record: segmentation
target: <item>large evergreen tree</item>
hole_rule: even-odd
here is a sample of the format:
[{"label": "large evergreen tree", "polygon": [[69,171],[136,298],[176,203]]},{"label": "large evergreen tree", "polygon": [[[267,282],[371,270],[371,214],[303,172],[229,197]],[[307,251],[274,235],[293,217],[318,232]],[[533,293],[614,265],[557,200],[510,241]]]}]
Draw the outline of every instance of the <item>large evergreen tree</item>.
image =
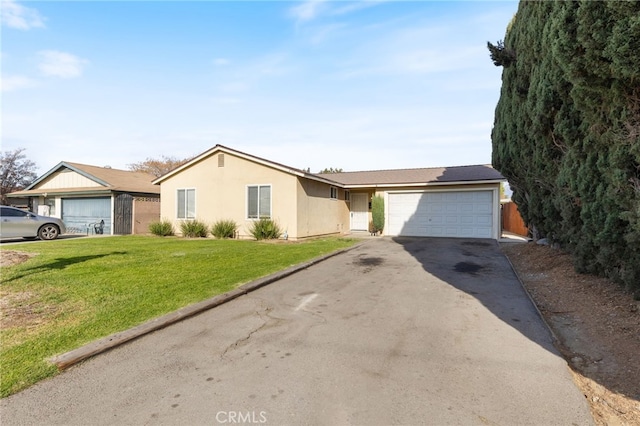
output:
[{"label": "large evergreen tree", "polygon": [[596,2],[584,0],[555,2],[521,1],[516,15],[508,27],[504,42],[489,45],[490,55],[495,64],[503,67],[501,96],[496,109],[493,133],[493,165],[507,177],[513,190],[513,196],[525,220],[536,232],[537,236],[546,236],[573,253],[577,271],[606,275],[631,287],[640,288],[640,1],[610,1]]}]

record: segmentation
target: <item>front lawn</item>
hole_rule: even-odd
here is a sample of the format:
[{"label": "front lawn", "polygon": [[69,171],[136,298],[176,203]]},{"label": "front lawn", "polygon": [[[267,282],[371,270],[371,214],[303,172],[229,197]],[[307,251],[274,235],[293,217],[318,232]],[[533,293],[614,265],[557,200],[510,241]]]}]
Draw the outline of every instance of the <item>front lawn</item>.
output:
[{"label": "front lawn", "polygon": [[0,396],[5,397],[58,372],[46,359],[107,335],[124,330],[153,318],[228,291],[244,283],[318,256],[356,244],[354,239],[329,238],[298,242],[279,243],[230,240],[163,238],[140,236],[74,239],[3,246],[2,251],[17,251],[37,254],[21,264],[2,268],[0,281],[1,341],[0,361],[1,375]]}]

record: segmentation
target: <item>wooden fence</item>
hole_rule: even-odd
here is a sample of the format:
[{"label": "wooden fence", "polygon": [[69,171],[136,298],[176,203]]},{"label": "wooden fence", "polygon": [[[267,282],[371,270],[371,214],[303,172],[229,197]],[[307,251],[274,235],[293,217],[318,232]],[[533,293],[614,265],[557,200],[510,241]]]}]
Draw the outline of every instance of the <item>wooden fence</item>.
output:
[{"label": "wooden fence", "polygon": [[508,232],[522,236],[527,237],[529,232],[529,231],[522,218],[519,212],[515,203],[512,202],[502,203],[502,227],[503,231]]}]

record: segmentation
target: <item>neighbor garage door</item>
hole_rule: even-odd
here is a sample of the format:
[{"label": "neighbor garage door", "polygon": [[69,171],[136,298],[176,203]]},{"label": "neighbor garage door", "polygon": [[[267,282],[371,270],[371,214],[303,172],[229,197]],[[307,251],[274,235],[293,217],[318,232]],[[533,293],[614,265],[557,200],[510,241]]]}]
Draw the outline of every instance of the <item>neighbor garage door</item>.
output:
[{"label": "neighbor garage door", "polygon": [[68,228],[72,228],[77,232],[87,232],[87,227],[93,223],[98,223],[103,219],[105,223],[104,234],[111,234],[110,226],[111,220],[111,199],[108,197],[99,197],[97,198],[76,198],[62,199],[62,219]]},{"label": "neighbor garage door", "polygon": [[493,238],[493,191],[457,191],[452,192],[394,193],[388,195],[388,226],[387,235],[442,237],[483,238]]}]

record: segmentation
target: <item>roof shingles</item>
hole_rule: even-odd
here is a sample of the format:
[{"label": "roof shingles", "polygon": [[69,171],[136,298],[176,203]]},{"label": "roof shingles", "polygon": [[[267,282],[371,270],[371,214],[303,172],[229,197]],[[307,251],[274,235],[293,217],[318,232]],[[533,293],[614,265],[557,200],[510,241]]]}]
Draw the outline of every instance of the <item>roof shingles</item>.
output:
[{"label": "roof shingles", "polygon": [[416,184],[490,181],[500,181],[505,179],[500,173],[489,165],[472,165],[470,166],[463,166],[428,168],[384,170],[352,172],[348,172],[325,174],[318,174],[318,176],[334,181],[347,186],[386,185]]}]

